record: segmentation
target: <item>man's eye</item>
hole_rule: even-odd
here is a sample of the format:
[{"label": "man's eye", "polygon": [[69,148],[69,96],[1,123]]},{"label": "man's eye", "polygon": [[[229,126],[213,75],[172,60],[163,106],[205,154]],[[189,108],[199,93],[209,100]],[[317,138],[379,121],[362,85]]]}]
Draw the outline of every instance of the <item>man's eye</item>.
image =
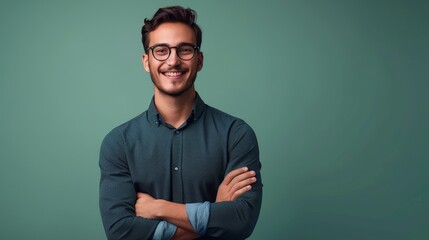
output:
[{"label": "man's eye", "polygon": [[155,53],[160,55],[167,54],[168,54],[168,48],[160,47],[162,48],[156,48],[154,49]]},{"label": "man's eye", "polygon": [[193,48],[189,47],[183,47],[179,49],[179,52],[185,54],[192,53],[193,52]]}]

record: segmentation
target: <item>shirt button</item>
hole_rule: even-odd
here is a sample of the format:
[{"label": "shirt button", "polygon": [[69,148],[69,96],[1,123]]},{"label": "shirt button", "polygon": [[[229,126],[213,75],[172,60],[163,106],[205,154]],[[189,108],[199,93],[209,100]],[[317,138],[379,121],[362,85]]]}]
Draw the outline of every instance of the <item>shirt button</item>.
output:
[{"label": "shirt button", "polygon": [[174,167],[174,170],[177,171],[180,169],[178,167]]},{"label": "shirt button", "polygon": [[178,134],[181,132],[178,130],[176,130],[175,133]]}]

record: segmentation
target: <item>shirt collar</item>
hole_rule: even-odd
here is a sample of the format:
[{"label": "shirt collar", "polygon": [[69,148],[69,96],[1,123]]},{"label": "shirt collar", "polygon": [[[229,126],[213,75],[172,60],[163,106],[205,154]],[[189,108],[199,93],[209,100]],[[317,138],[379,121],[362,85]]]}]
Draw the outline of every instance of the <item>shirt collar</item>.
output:
[{"label": "shirt collar", "polygon": [[[196,93],[196,98],[194,103],[192,112],[188,119],[188,122],[192,121],[194,122],[198,120],[199,119],[206,108],[206,104],[204,102],[200,97],[198,93]],[[154,97],[153,96],[147,111],[148,113],[148,120],[153,124],[157,126],[159,126],[163,121],[162,116],[161,116],[156,108],[154,101]]]}]

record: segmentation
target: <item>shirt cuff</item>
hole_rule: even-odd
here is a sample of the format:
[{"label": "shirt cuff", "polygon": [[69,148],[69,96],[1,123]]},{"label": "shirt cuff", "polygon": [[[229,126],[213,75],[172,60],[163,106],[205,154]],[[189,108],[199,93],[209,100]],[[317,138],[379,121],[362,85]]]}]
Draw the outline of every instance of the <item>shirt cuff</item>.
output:
[{"label": "shirt cuff", "polygon": [[173,236],[174,235],[177,228],[178,227],[173,224],[169,223],[165,221],[160,221],[158,224],[152,239],[155,240],[170,240]]},{"label": "shirt cuff", "polygon": [[200,203],[190,203],[186,204],[186,210],[188,218],[193,228],[199,235],[200,236],[204,236],[207,230],[207,226],[209,218],[210,210],[210,204],[207,200],[206,202]]}]

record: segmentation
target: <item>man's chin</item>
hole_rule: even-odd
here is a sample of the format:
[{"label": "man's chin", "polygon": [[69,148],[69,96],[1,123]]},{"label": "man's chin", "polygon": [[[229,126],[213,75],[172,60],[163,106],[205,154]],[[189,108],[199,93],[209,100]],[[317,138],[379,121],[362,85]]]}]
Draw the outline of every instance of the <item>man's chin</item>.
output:
[{"label": "man's chin", "polygon": [[193,88],[193,85],[190,86],[185,88],[177,89],[169,89],[157,88],[159,92],[160,92],[164,95],[167,95],[173,97],[179,97],[187,94],[191,92]]},{"label": "man's chin", "polygon": [[171,82],[167,81],[167,86],[172,87],[170,88],[166,88],[160,83],[164,80],[157,79],[160,81],[154,81],[154,78],[151,74],[151,79],[155,87],[161,94],[170,96],[174,97],[178,97],[189,93],[195,90],[194,89],[195,76],[192,82],[181,82],[183,83],[176,82],[176,84],[175,84]]}]

